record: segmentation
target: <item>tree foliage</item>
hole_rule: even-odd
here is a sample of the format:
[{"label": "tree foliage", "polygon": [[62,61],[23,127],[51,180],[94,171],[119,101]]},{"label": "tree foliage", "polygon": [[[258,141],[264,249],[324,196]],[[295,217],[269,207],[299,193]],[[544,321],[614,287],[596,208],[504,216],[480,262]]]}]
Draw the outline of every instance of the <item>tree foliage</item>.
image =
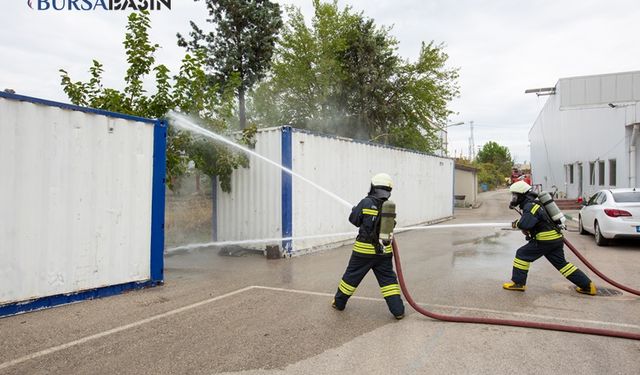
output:
[{"label": "tree foliage", "polygon": [[[154,54],[160,46],[150,43],[148,32],[150,25],[149,12],[143,11],[129,15],[124,44],[128,66],[125,78],[125,87],[122,91],[111,88],[105,88],[102,83],[103,64],[95,60],[89,71],[91,77],[88,82],[72,81],[67,71],[60,69],[62,88],[73,104],[149,118],[160,118],[166,115],[169,110],[175,109],[198,118],[201,124],[218,133],[225,133],[230,129],[227,120],[233,112],[233,85],[229,84],[230,90],[219,90],[219,86],[211,85],[203,68],[206,57],[201,50],[192,55],[186,54],[183,59],[179,74],[171,78],[169,69],[161,64],[156,64]],[[185,173],[190,160],[194,161],[196,167],[211,177],[219,175],[223,191],[231,191],[230,176],[232,171],[241,166],[248,166],[248,161],[245,156],[235,154],[226,148],[211,141],[200,139],[170,126],[168,130],[167,149],[167,184],[173,190],[176,180]],[[155,76],[155,94],[148,95],[143,85],[145,78],[153,72]],[[242,133],[241,141],[245,143],[253,142],[254,127]]]},{"label": "tree foliage", "polygon": [[499,144],[493,141],[488,141],[478,153],[475,162],[480,170],[479,172],[478,179],[480,183],[487,183],[491,189],[504,183],[504,178],[510,175],[512,167],[514,162],[507,147],[499,145]]},{"label": "tree foliage", "polygon": [[223,88],[230,82],[237,78],[237,84],[232,85],[237,91],[240,129],[244,129],[246,125],[245,104],[245,94],[257,81],[263,78],[270,65],[277,36],[282,25],[281,13],[279,5],[268,0],[205,0],[210,17],[206,20],[215,26],[214,30],[206,32],[191,21],[192,30],[189,35],[191,39],[187,41],[182,35],[178,34],[179,44],[191,51],[204,51],[206,56],[205,64],[213,82],[220,83]]},{"label": "tree foliage", "polygon": [[438,142],[435,125],[444,123],[450,112],[446,104],[458,94],[457,70],[446,68],[447,56],[442,45],[423,43],[418,60],[412,63],[401,59],[397,53],[398,42],[389,33],[390,29],[376,26],[373,20],[352,11],[350,7],[339,8],[336,1],[329,3],[314,0],[315,15],[308,26],[299,9],[294,7],[287,7],[289,16],[274,58],[272,74],[254,91],[252,107],[257,120],[264,125],[291,124],[295,126],[363,140],[372,140],[428,152],[436,150]]}]

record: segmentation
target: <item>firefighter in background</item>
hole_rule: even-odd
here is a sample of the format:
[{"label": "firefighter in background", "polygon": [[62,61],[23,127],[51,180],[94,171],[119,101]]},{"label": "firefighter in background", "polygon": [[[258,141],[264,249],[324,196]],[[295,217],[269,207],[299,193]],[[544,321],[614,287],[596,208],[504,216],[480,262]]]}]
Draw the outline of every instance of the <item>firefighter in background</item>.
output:
[{"label": "firefighter in background", "polygon": [[513,265],[511,282],[503,283],[503,289],[525,292],[528,271],[532,262],[543,256],[570,281],[575,284],[577,292],[590,295],[596,295],[596,288],[593,282],[580,270],[574,264],[565,261],[563,237],[559,228],[551,219],[542,204],[536,200],[537,195],[531,191],[531,186],[523,181],[518,181],[509,186],[512,197],[509,207],[513,209],[518,205],[522,211],[522,217],[512,223],[512,228],[522,230],[525,234],[528,242],[517,250]]},{"label": "firefighter in background", "polygon": [[367,196],[359,202],[357,206],[353,207],[349,219],[351,223],[359,228],[359,230],[347,268],[340,282],[334,299],[331,306],[339,311],[344,310],[348,300],[355,292],[357,287],[368,272],[372,269],[380,287],[381,292],[391,313],[398,320],[404,317],[404,307],[396,274],[393,269],[392,258],[392,244],[388,241],[379,240],[380,224],[380,213],[384,202],[389,199],[392,188],[392,179],[387,173],[378,173],[371,180],[370,190]]}]

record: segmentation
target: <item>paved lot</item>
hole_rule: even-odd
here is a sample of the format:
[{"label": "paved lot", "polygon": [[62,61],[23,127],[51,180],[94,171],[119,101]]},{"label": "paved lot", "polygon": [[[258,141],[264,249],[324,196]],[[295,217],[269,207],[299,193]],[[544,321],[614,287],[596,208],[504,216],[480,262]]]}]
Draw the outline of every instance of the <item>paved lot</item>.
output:
[{"label": "paved lot", "polygon": [[[576,374],[640,374],[640,341],[512,327],[451,323],[432,320],[408,308],[407,318],[397,322],[388,312],[372,274],[367,276],[344,312],[333,311],[329,303],[349,257],[349,246],[290,259],[268,260],[260,256],[220,256],[216,250],[202,250],[168,256],[165,286],[23,315],[0,319],[0,374],[201,374],[224,373],[259,374],[332,374],[336,373],[381,374]],[[570,283],[542,258],[532,265],[526,294],[501,290],[501,283],[509,279],[514,250],[525,242],[520,232],[493,228],[457,228],[406,232],[397,236],[407,284],[414,299],[427,309],[444,314],[535,321],[640,333],[640,297],[625,293],[611,297],[589,297],[573,292]],[[640,244],[630,241],[603,248],[596,247],[592,237],[570,232],[566,236],[598,268],[612,279],[636,289],[640,288]],[[507,209],[508,193],[503,191],[481,194],[482,206],[477,209],[456,211],[455,219],[446,223],[510,222],[516,213]],[[567,258],[593,276],[566,248]],[[593,277],[599,287],[606,287],[600,279]]]}]

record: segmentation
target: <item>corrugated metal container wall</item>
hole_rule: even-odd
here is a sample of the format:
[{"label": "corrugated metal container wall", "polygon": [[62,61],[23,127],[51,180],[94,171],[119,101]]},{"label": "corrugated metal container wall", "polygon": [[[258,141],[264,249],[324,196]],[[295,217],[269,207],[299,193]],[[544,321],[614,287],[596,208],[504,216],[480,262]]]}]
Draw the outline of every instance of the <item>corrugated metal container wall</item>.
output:
[{"label": "corrugated metal container wall", "polygon": [[[154,169],[154,121],[142,122],[93,113],[77,107],[25,97],[2,94],[0,99],[0,175],[3,179],[0,189],[0,305],[133,282],[149,280],[152,275],[152,201]],[[162,266],[160,262],[159,276],[161,282]],[[44,302],[42,306],[50,306],[52,302]]]},{"label": "corrugated metal container wall", "polygon": [[[453,212],[453,160],[444,158],[316,134],[286,127],[259,131],[257,137],[256,152],[276,162],[292,168],[293,172],[317,184],[340,198],[342,202],[296,176],[291,176],[252,156],[250,169],[235,170],[232,179],[232,191],[229,195],[218,190],[218,241],[236,241],[271,238],[320,236],[341,233],[343,235],[283,242],[284,252],[291,254],[322,247],[342,241],[352,241],[357,229],[347,221],[351,207],[366,195],[372,175],[381,172],[390,173],[395,185],[392,195],[398,211],[398,226],[418,224],[451,216]],[[264,249],[264,245],[251,246]]]},{"label": "corrugated metal container wall", "polygon": [[[233,172],[231,180],[231,193],[222,192],[219,184],[217,192],[217,209],[218,241],[231,241],[273,238],[280,238],[282,225],[281,220],[281,173],[281,169],[255,156],[250,155],[250,168],[239,168]],[[256,146],[253,151],[279,164],[281,163],[281,128],[272,128],[259,131],[256,136]]]},{"label": "corrugated metal container wall", "polygon": [[[313,181],[355,206],[368,192],[371,178],[374,174],[382,172],[388,173],[393,178],[394,186],[391,197],[396,204],[398,227],[413,225],[453,215],[452,201],[453,187],[453,160],[402,150],[314,134],[294,129],[292,146],[293,156],[293,170]],[[355,232],[356,228],[347,221],[351,209],[327,194],[294,177],[293,182],[293,232],[295,237],[303,237],[323,234]],[[342,239],[353,240],[353,235],[330,238],[295,240],[292,249],[299,251],[322,245]]]}]

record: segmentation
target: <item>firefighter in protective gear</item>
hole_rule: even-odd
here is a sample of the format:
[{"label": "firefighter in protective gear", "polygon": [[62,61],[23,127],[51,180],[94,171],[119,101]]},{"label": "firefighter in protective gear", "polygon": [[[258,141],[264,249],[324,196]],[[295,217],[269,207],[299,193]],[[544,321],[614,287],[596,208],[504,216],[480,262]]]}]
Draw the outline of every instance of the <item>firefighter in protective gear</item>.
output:
[{"label": "firefighter in protective gear", "polygon": [[344,310],[348,300],[355,292],[358,286],[369,270],[373,270],[379,284],[381,293],[385,300],[391,313],[398,320],[403,318],[405,312],[397,277],[393,269],[392,258],[392,245],[388,243],[384,244],[379,239],[381,207],[384,202],[389,199],[393,185],[391,177],[385,173],[378,173],[371,180],[370,190],[367,196],[359,202],[357,206],[353,207],[349,219],[351,223],[359,228],[359,230],[347,268],[339,284],[332,306],[338,310]]},{"label": "firefighter in protective gear", "polygon": [[564,251],[563,235],[557,226],[550,218],[542,204],[536,200],[537,195],[531,191],[531,186],[523,181],[519,181],[509,186],[512,197],[509,208],[519,207],[522,211],[522,217],[512,223],[512,228],[522,230],[525,234],[528,242],[517,250],[513,265],[511,282],[503,283],[503,289],[518,291],[525,291],[528,271],[532,262],[543,256],[570,281],[575,284],[577,292],[590,295],[596,295],[596,288],[593,282],[580,270],[574,265],[565,260]]}]

